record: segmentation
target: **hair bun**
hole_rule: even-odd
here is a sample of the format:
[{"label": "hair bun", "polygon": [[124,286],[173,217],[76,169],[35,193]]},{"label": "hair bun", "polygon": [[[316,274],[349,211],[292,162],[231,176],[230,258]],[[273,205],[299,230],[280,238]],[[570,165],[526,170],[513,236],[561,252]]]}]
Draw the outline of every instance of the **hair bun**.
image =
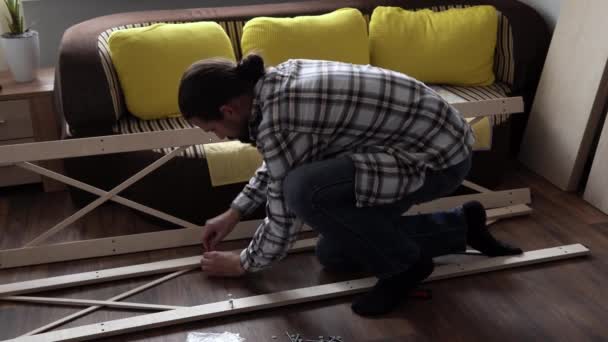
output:
[{"label": "hair bun", "polygon": [[238,63],[236,67],[236,71],[239,77],[240,78],[254,83],[265,74],[264,61],[262,57],[256,54],[248,54]]}]

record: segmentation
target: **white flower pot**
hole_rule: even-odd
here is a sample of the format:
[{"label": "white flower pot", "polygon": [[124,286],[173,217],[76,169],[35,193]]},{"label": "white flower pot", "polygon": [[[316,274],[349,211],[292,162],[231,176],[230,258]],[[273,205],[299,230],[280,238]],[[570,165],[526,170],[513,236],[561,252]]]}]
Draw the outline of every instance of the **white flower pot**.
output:
[{"label": "white flower pot", "polygon": [[4,53],[6,61],[16,82],[28,82],[37,78],[37,71],[39,67],[40,52],[39,47],[39,39],[38,32],[31,30],[21,35],[17,35],[3,34],[0,39]]}]

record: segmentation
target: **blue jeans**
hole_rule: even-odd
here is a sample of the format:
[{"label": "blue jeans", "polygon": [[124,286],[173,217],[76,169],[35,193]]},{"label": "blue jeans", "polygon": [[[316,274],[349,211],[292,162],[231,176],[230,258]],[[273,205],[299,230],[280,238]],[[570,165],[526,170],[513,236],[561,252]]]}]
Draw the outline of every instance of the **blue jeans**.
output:
[{"label": "blue jeans", "polygon": [[464,251],[466,247],[466,222],[460,207],[449,211],[409,216],[401,216],[413,205],[433,200],[450,194],[457,189],[469,171],[471,164],[470,157],[456,165],[444,170],[427,172],[425,182],[421,188],[392,204],[366,207],[356,207],[354,190],[355,178],[355,169],[351,160],[345,157],[341,157],[302,165],[288,173],[283,185],[286,202],[289,209],[321,235],[316,250],[319,261],[328,269],[368,272],[380,278],[385,278],[405,271],[423,255],[432,257]]}]

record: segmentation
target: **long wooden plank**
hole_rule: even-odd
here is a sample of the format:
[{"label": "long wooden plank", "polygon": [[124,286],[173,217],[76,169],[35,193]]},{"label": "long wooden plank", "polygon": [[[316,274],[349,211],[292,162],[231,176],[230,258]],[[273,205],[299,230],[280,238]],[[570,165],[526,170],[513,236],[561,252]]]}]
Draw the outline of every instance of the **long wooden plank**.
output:
[{"label": "long wooden plank", "polygon": [[[114,255],[199,244],[203,228],[199,227],[128,235],[47,245],[32,247],[2,250],[0,252],[0,269],[96,257]],[[449,197],[413,207],[407,213],[412,214],[442,210],[447,210],[462,204],[470,200],[479,200],[488,208],[506,207],[519,204],[530,203],[531,199],[529,189],[517,189],[489,194],[479,194]],[[252,237],[260,222],[260,220],[241,222],[232,233],[226,237],[224,241],[248,238]],[[303,231],[310,231],[310,227],[305,226]],[[488,220],[492,214],[488,210]],[[141,245],[140,241],[147,241]]]},{"label": "long wooden plank", "polygon": [[[206,143],[213,139],[202,130],[196,128],[176,130],[106,136],[87,138],[31,143],[14,145],[0,146],[0,165],[32,161],[59,159],[145,150],[168,147],[187,146]],[[507,113],[517,113],[523,111],[523,101],[521,97],[513,97],[500,99],[455,103],[451,103],[466,117],[501,115]]]},{"label": "long wooden plank", "polygon": [[[111,336],[199,320],[248,312],[344,296],[362,292],[374,285],[377,280],[373,277],[356,280],[340,282],[241,298],[180,309],[93,324],[15,339],[15,341],[31,342],[44,341],[80,341]],[[489,258],[465,264],[439,266],[426,282],[482,273],[581,256],[589,254],[589,249],[579,244],[570,245],[527,252],[519,256]]]},{"label": "long wooden plank", "polygon": [[45,297],[19,296],[8,296],[6,297],[0,297],[0,300],[19,302],[50,304],[73,306],[103,306],[127,309],[132,309],[152,311],[162,311],[183,308],[183,306],[175,306],[152,304],[126,302],[108,301],[84,299],[63,298]]},{"label": "long wooden plank", "polygon": [[137,151],[169,147],[187,146],[209,142],[209,136],[205,134],[203,130],[196,128],[186,129],[106,136],[41,142],[2,146],[0,148],[0,165],[31,161],[59,159]]},{"label": "long wooden plank", "polygon": [[462,181],[462,185],[470,189],[483,193],[488,192],[492,192],[492,190],[479,185],[475,183],[471,182],[467,180]]},{"label": "long wooden plank", "polygon": [[514,113],[522,113],[524,109],[523,97],[508,97],[505,98],[485,100],[466,102],[451,103],[451,105],[458,109],[461,114],[465,117],[474,117],[493,116]]},{"label": "long wooden plank", "polygon": [[[122,267],[121,267],[54,277],[0,285],[0,296],[4,296],[29,293],[47,290],[51,290],[82,285],[97,283],[148,275],[175,271],[199,265],[202,256],[195,256],[168,260]],[[316,239],[307,239],[297,241],[290,250],[290,253],[295,253],[310,250],[314,248],[316,244]]]},{"label": "long wooden plank", "polygon": [[608,213],[608,132],[608,120],[606,120],[604,124],[598,145],[596,150],[591,169],[584,192],[584,199],[591,204],[605,213]]},{"label": "long wooden plank", "polygon": [[[108,192],[53,171],[28,162],[18,163],[15,165],[47,177],[86,191],[99,196],[105,196]],[[168,214],[133,201],[120,196],[121,195],[115,195],[108,200],[110,200],[124,205],[131,208],[148,214],[186,228],[196,228],[197,225]]]},{"label": "long wooden plank", "polygon": [[[28,281],[3,285],[0,285],[0,296],[19,294],[66,287],[107,281],[141,276],[148,274],[167,272],[189,266],[197,265],[201,256],[199,256],[161,261],[157,262],[97,271]],[[531,209],[523,204],[503,208],[491,209],[487,211],[487,216],[489,220],[525,215],[529,213]],[[316,239],[307,239],[296,242],[290,252],[294,253],[297,252],[312,249],[316,243]]]},{"label": "long wooden plank", "polygon": [[573,191],[578,188],[595,134],[607,100],[608,90],[608,72],[606,72],[606,63],[608,59],[608,44],[604,43],[608,25],[605,15],[608,11],[608,0],[564,0],[551,42],[523,139],[519,158],[525,165],[563,190]]},{"label": "long wooden plank", "polygon": [[440,198],[434,201],[414,206],[405,214],[419,214],[451,209],[470,201],[475,200],[480,201],[486,209],[490,209],[509,206],[517,204],[527,204],[531,202],[531,196],[529,188],[523,188],[521,189],[517,189],[484,193],[456,196]]},{"label": "long wooden plank", "polygon": [[515,205],[501,208],[490,209],[486,210],[487,221],[514,217],[526,215],[530,214],[532,212],[532,208],[524,204],[519,204]]},{"label": "long wooden plank", "polygon": [[[200,268],[197,266],[174,272],[144,284],[125,292],[110,298],[106,301],[118,301],[143,291],[164,282],[182,275],[191,271]],[[106,306],[98,305],[96,306],[92,306],[67,316],[22,335],[27,336],[38,334],[62,325],[73,320],[86,315]]]},{"label": "long wooden plank", "polygon": [[[103,238],[30,247],[4,250],[0,250],[0,269],[80,259],[112,255],[117,255],[145,251],[195,245],[199,245],[204,227],[175,229],[153,232]],[[250,220],[241,222],[234,229],[223,241],[227,241],[251,238],[262,220]],[[302,231],[309,231],[310,227],[305,226]],[[147,241],[143,245],[141,241]]]},{"label": "long wooden plank", "polygon": [[25,247],[33,246],[41,243],[49,238],[88,213],[104,203],[114,196],[166,163],[183,151],[187,147],[183,146],[178,148],[158,159],[126,180],[116,186],[108,192],[79,210],[50,229],[26,244]]}]

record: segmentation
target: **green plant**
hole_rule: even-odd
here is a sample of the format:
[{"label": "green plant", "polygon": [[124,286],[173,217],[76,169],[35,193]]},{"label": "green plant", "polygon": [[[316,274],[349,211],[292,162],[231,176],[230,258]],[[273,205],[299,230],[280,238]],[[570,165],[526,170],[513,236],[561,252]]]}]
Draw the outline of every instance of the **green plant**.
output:
[{"label": "green plant", "polygon": [[24,33],[28,31],[27,29],[24,29],[24,19],[21,10],[21,0],[4,0],[5,3],[8,10],[9,16],[7,17],[9,28],[9,33],[13,35],[19,35]]}]

